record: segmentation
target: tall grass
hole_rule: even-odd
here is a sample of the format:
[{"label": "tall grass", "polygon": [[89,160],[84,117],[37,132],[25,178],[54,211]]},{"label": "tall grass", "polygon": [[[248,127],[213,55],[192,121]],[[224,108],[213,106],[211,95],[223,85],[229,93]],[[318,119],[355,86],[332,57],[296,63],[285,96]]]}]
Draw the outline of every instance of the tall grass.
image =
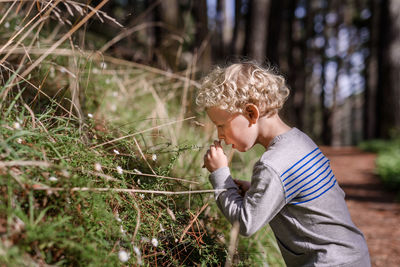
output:
[{"label": "tall grass", "polygon": [[[0,20],[1,32],[0,64],[2,83],[0,90],[0,233],[2,241],[0,245],[0,263],[12,266],[53,264],[57,265],[102,266],[142,264],[152,266],[156,264],[164,266],[187,265],[223,265],[227,257],[230,229],[229,225],[216,208],[206,171],[202,168],[202,155],[215,136],[213,125],[194,108],[192,98],[198,83],[190,78],[196,75],[193,65],[179,73],[173,73],[84,49],[78,46],[88,40],[77,37],[85,20],[94,18],[118,24],[115,20],[95,7],[89,7],[73,1],[33,1],[19,2],[11,1],[0,6],[3,16]],[[239,238],[238,245],[234,251],[233,265],[259,265],[266,262],[273,266],[283,265],[271,231],[267,229],[250,239]],[[239,178],[250,175],[253,163],[263,151],[259,150],[243,155],[233,153],[232,166],[234,175]],[[99,42],[98,47],[106,45],[94,36],[89,42]]]}]

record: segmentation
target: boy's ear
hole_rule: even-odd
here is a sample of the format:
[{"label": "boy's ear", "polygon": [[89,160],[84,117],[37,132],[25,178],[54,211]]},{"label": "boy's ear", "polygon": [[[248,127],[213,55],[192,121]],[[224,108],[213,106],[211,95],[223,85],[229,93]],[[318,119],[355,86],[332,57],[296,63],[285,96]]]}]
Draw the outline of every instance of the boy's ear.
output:
[{"label": "boy's ear", "polygon": [[245,114],[247,118],[248,118],[251,124],[255,124],[259,118],[260,115],[259,110],[257,106],[253,104],[247,104],[245,108]]}]

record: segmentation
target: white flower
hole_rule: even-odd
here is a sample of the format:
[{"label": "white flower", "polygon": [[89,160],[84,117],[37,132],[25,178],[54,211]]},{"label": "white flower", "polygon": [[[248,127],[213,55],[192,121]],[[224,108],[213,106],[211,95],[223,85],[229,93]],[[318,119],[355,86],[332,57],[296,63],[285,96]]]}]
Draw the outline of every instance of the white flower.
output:
[{"label": "white flower", "polygon": [[20,144],[24,141],[20,138],[17,138],[16,141],[16,142]]},{"label": "white flower", "polygon": [[55,177],[53,176],[51,176],[50,178],[49,176],[49,181],[55,182],[59,180]]},{"label": "white flower", "polygon": [[99,70],[97,68],[93,68],[92,72],[95,74],[99,73]]},{"label": "white flower", "polygon": [[145,197],[144,194],[141,194],[139,195],[141,199],[145,199],[143,198]]},{"label": "white flower", "polygon": [[117,155],[121,154],[120,153],[118,150],[114,149],[113,152]]},{"label": "white flower", "polygon": [[179,240],[175,238],[174,242],[175,241],[176,244],[178,241]]},{"label": "white flower", "polygon": [[93,114],[89,113],[88,112],[88,117],[91,118],[93,118]]},{"label": "white flower", "polygon": [[158,245],[158,240],[156,238],[152,238],[151,242],[154,247],[157,247]]},{"label": "white flower", "polygon": [[117,107],[115,104],[112,104],[110,107],[111,111],[116,111]]},{"label": "white flower", "polygon": [[106,69],[107,67],[107,63],[103,62],[102,63],[101,61],[100,66],[102,69]]},{"label": "white flower", "polygon": [[124,250],[120,250],[118,253],[118,257],[121,262],[125,262],[129,260],[130,256],[129,253],[128,253]]},{"label": "white flower", "polygon": [[164,229],[162,224],[160,222],[160,230],[163,232],[166,230]]},{"label": "white flower", "polygon": [[140,256],[141,254],[140,249],[138,247],[134,246],[133,249],[136,255]]},{"label": "white flower", "polygon": [[152,160],[155,161],[157,160],[157,155],[155,154],[152,155]]},{"label": "white flower", "polygon": [[95,162],[94,167],[95,170],[100,172],[102,169],[102,167],[100,163],[96,163]]},{"label": "white flower", "polygon": [[117,97],[118,96],[118,92],[116,91],[115,90],[112,94],[113,97]]},{"label": "white flower", "polygon": [[10,27],[10,23],[8,22],[7,21],[4,25],[4,27],[8,29]]},{"label": "white flower", "polygon": [[135,253],[137,256],[137,262],[140,266],[142,264],[141,255],[141,253],[138,247],[134,246],[133,249]]},{"label": "white flower", "polygon": [[134,169],[134,172],[138,174],[142,174],[142,172],[136,169]]},{"label": "white flower", "polygon": [[70,177],[70,173],[66,170],[63,169],[61,172],[63,176],[69,178]]},{"label": "white flower", "polygon": [[13,124],[13,128],[16,129],[21,129],[21,126],[19,122],[14,122]]},{"label": "white flower", "polygon": [[123,233],[123,236],[126,232],[126,230],[122,227],[124,226],[120,225],[120,231],[122,235]]},{"label": "white flower", "polygon": [[123,169],[119,166],[117,166],[117,170],[118,174],[123,174]]}]

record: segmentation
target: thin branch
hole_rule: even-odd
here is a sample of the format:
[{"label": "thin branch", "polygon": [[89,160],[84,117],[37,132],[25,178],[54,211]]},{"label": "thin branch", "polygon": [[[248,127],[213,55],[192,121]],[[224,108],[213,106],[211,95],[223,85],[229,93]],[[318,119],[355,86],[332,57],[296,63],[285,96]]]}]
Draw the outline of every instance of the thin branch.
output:
[{"label": "thin branch", "polygon": [[56,187],[43,187],[35,186],[35,185],[31,188],[34,190],[43,191],[66,191],[75,192],[77,191],[82,192],[86,191],[95,192],[118,192],[135,193],[154,194],[171,195],[194,194],[210,193],[223,192],[227,190],[225,189],[204,190],[186,191],[164,191],[146,190],[136,189],[114,188],[101,188],[79,187],[68,188]]},{"label": "thin branch", "polygon": [[131,134],[114,139],[91,147],[92,149],[101,146],[108,144],[113,143],[120,140],[137,135],[146,132],[163,127],[169,125],[180,122],[180,121],[184,121],[196,118],[194,116],[192,117],[186,118],[182,120],[175,121],[167,123],[157,126],[141,131]]},{"label": "thin branch", "polygon": [[181,178],[178,178],[165,176],[153,174],[140,173],[134,172],[124,170],[122,171],[126,173],[133,174],[143,176],[147,176],[152,177],[161,178],[173,180],[184,182],[196,184],[199,184],[199,182],[192,181]]},{"label": "thin branch", "polygon": [[[183,242],[182,241],[187,232],[193,224],[197,219],[198,217],[205,209],[209,204],[207,202],[194,217],[186,227],[183,232],[179,240],[179,242]],[[197,192],[195,191],[188,191],[191,192]],[[224,192],[227,189],[223,189]]]},{"label": "thin branch", "polygon": [[0,161],[0,168],[15,166],[32,166],[45,167],[49,167],[52,165],[48,162],[42,161]]},{"label": "thin branch", "polygon": [[133,137],[133,139],[143,159],[146,163],[147,165],[150,169],[155,176],[156,174],[155,172],[147,160],[140,147],[140,146],[135,137]]}]

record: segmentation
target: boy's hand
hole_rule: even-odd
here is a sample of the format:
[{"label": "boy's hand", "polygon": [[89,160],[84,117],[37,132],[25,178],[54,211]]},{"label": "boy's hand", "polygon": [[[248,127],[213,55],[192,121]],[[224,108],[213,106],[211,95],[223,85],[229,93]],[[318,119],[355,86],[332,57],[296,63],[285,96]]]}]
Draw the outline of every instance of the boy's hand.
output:
[{"label": "boy's hand", "polygon": [[243,197],[250,187],[251,183],[248,181],[241,180],[235,179],[234,180],[235,184],[239,187],[239,194]]},{"label": "boy's hand", "polygon": [[223,151],[223,150],[219,141],[214,141],[214,145],[211,145],[204,157],[204,166],[202,167],[206,167],[210,172],[212,172],[220,168],[228,166],[228,160],[226,156]]}]

